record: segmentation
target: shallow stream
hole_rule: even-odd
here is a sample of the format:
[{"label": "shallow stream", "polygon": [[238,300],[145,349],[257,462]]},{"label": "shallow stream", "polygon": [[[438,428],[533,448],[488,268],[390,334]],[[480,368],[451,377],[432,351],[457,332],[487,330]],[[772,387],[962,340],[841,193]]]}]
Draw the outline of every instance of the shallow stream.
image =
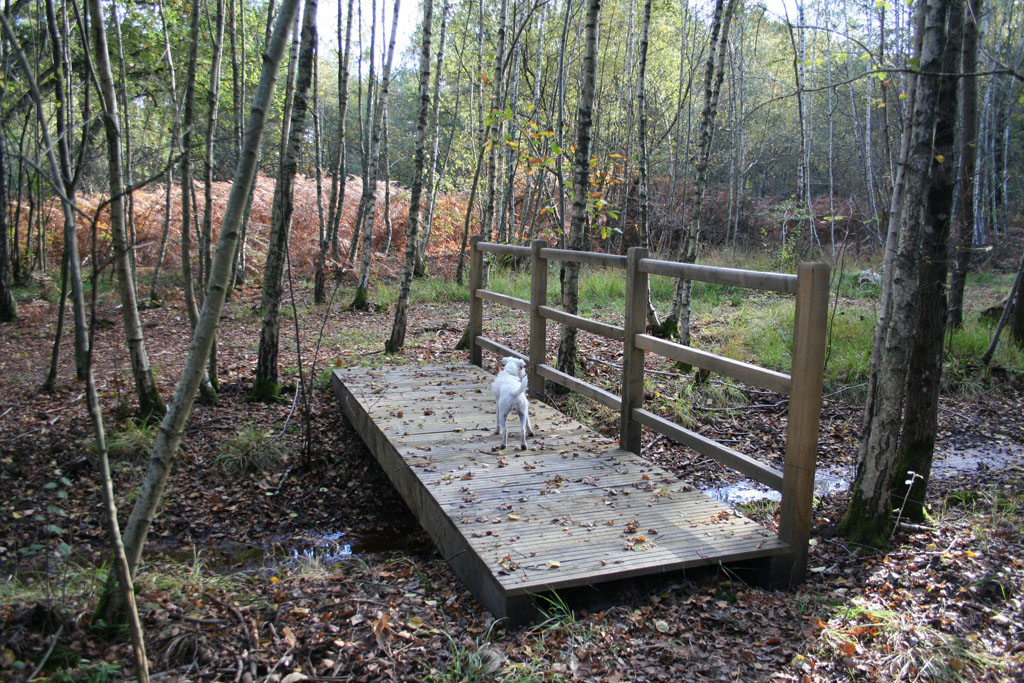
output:
[{"label": "shallow stream", "polygon": [[[997,447],[953,449],[936,453],[932,466],[931,477],[943,478],[982,471],[1000,470],[1016,465],[1024,465],[1024,447],[1016,443]],[[732,505],[750,504],[762,501],[780,501],[780,493],[751,480],[743,480],[732,485],[703,489],[705,494],[722,502]],[[822,497],[848,490],[855,475],[854,468],[821,467],[817,469],[815,476],[815,496]]]}]

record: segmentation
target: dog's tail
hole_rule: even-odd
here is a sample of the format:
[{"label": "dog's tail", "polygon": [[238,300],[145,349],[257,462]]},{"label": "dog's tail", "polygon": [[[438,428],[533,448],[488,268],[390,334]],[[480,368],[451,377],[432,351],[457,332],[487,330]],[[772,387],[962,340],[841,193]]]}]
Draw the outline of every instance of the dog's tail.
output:
[{"label": "dog's tail", "polygon": [[525,393],[529,385],[529,376],[524,376],[521,381],[520,386],[515,395],[516,397]]}]

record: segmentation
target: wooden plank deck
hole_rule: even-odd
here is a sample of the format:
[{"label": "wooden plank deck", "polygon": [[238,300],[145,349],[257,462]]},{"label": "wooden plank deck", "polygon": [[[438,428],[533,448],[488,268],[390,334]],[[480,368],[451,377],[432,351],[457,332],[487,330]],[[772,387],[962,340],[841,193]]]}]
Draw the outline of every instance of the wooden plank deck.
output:
[{"label": "wooden plank deck", "polygon": [[446,559],[469,588],[494,615],[518,623],[532,616],[532,595],[547,591],[717,563],[786,554],[791,550],[777,535],[681,482],[668,473],[538,401],[531,401],[531,420],[537,435],[528,439],[528,451],[518,451],[518,420],[510,416],[509,449],[497,452],[492,375],[471,364],[443,366],[391,366],[383,369],[351,368],[334,370],[332,385],[346,415]]}]

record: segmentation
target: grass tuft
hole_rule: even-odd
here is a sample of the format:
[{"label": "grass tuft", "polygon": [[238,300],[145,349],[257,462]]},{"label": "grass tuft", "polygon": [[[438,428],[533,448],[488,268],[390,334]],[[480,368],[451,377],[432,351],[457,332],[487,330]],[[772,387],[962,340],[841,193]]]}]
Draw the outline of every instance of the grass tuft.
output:
[{"label": "grass tuft", "polygon": [[142,460],[151,452],[156,439],[157,431],[157,425],[129,419],[111,429],[108,435],[107,444],[109,455],[114,458],[124,458],[134,460]]},{"label": "grass tuft", "polygon": [[262,472],[279,465],[285,461],[289,454],[289,449],[284,443],[262,428],[249,423],[224,443],[213,463],[213,467],[220,469],[227,473],[235,473],[248,474]]}]

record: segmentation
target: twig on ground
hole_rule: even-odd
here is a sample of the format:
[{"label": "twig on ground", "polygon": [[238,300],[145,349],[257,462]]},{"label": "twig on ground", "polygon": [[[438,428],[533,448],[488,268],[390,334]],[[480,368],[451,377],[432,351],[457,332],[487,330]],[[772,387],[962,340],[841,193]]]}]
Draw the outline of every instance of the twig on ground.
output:
[{"label": "twig on ground", "polygon": [[236,606],[221,599],[211,593],[208,592],[204,594],[223,609],[227,610],[233,615],[240,625],[245,636],[245,643],[248,645],[252,640],[251,634],[244,618]]},{"label": "twig on ground", "polygon": [[36,666],[34,670],[25,680],[26,682],[34,679],[42,670],[51,655],[56,644],[63,630],[63,625],[60,625],[52,638],[48,648],[41,659]]},{"label": "twig on ground", "polygon": [[665,435],[659,435],[650,441],[646,446],[642,447],[641,451],[641,455],[646,453],[656,445],[665,439]]}]

